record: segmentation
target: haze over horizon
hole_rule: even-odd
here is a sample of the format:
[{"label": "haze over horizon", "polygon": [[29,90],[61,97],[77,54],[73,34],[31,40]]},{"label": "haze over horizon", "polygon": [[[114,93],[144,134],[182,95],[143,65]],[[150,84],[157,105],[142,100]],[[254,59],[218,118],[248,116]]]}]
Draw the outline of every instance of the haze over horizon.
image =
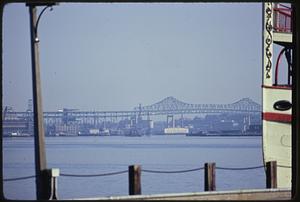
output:
[{"label": "haze over horizon", "polygon": [[[116,3],[80,4],[61,3],[51,11],[47,10],[42,17],[38,29],[40,56],[43,102],[43,111],[54,111],[64,108],[74,108],[82,110],[131,110],[139,104],[150,105],[160,101],[168,96],[172,96],[181,101],[192,104],[229,104],[247,97],[260,104],[261,96],[261,51],[262,3],[216,3],[150,3],[128,3],[120,4]],[[28,8],[23,4],[12,3],[4,6],[3,23],[3,106],[13,106],[16,111],[26,111],[28,99],[32,96],[31,81],[31,64]]]}]

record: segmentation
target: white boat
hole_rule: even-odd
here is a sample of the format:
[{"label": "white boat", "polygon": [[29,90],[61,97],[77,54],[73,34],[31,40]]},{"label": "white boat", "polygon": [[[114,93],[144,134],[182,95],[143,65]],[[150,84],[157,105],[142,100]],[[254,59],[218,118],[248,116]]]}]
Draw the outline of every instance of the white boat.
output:
[{"label": "white boat", "polygon": [[99,131],[99,135],[102,136],[109,136],[110,134],[110,133],[109,129],[103,129]]},{"label": "white boat", "polygon": [[171,127],[173,128],[165,128],[164,130],[164,134],[167,135],[185,135],[189,133],[189,129],[187,128],[175,127]]},{"label": "white boat", "polygon": [[[291,129],[292,111],[291,96],[292,92],[291,85],[291,73],[283,78],[287,78],[287,82],[283,84],[279,84],[279,79],[282,79],[282,75],[278,76],[280,72],[290,72],[291,66],[291,46],[292,42],[291,23],[291,9],[283,5],[272,3],[264,3],[264,9],[263,22],[264,26],[263,35],[263,83],[262,87],[263,101],[263,153],[264,163],[271,161],[277,161],[277,188],[291,188]],[[275,64],[273,62],[273,43],[282,46],[282,50],[277,57]],[[280,65],[280,59],[284,56],[286,57],[286,61],[282,61]],[[281,24],[282,20],[289,20],[289,23]],[[283,70],[284,66],[288,67],[288,71]]]},{"label": "white boat", "polygon": [[14,137],[20,136],[20,132],[11,132],[11,136]]}]

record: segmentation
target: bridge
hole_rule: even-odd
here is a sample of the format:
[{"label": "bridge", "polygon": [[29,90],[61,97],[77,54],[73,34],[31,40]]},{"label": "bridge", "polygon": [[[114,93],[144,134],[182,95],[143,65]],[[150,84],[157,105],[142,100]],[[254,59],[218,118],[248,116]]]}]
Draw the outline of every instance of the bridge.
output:
[{"label": "bridge", "polygon": [[[45,122],[59,122],[78,121],[94,123],[100,122],[100,120],[106,120],[107,118],[113,120],[117,120],[117,118],[135,118],[144,116],[151,117],[149,116],[166,115],[172,115],[179,114],[183,115],[188,114],[196,114],[227,113],[245,113],[250,114],[257,113],[261,113],[261,105],[255,102],[249,98],[244,98],[233,103],[229,104],[191,104],[183,102],[175,98],[170,96],[152,105],[135,107],[133,110],[125,111],[83,111],[67,109],[64,109],[60,111],[52,112],[44,112],[44,118]],[[6,117],[15,117],[27,119],[32,116],[32,112],[11,112],[6,111],[5,114]]]},{"label": "bridge", "polygon": [[238,101],[231,104],[189,104],[181,101],[173,97],[168,97],[152,105],[142,107],[138,107],[134,108],[134,112],[139,112],[143,115],[147,115],[148,113],[151,115],[177,114],[190,114],[205,113],[203,114],[210,113],[224,113],[228,112],[235,113],[256,113],[261,112],[261,106],[249,98],[244,98]]}]

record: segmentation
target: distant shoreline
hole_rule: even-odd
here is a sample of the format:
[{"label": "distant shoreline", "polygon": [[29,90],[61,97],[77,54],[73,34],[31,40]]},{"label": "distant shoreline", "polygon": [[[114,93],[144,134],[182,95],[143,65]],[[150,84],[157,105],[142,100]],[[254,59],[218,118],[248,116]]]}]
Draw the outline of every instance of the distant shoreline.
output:
[{"label": "distant shoreline", "polygon": [[[154,134],[152,135],[148,135],[149,136],[178,136],[195,137],[258,137],[263,135],[261,134],[255,134],[249,135],[251,134],[239,135],[234,135],[236,134],[228,135],[221,134],[215,135],[188,135],[180,134],[172,135],[158,134]],[[101,135],[65,135],[63,136],[44,136],[47,137],[116,137],[116,135],[105,135],[107,136]],[[3,138],[32,138],[35,136],[3,136]],[[130,136],[120,135],[117,137],[130,137]],[[139,137],[148,136],[146,135],[142,135],[144,136],[131,136],[133,137]]]}]

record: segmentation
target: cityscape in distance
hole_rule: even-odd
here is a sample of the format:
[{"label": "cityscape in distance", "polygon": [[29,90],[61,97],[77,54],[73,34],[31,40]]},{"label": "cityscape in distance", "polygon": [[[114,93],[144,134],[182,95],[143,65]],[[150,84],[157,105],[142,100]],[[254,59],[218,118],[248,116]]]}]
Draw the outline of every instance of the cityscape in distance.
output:
[{"label": "cityscape in distance", "polygon": [[[44,112],[44,128],[46,136],[131,136],[156,135],[176,135],[199,136],[253,136],[261,135],[262,126],[260,105],[249,98],[244,98],[232,104],[190,104],[182,102],[173,97],[168,97],[150,106],[144,106],[140,105],[129,111],[81,111],[78,109],[71,109],[65,108],[52,112]],[[33,136],[34,126],[32,108],[33,110],[31,98],[28,102],[28,109],[24,112],[15,112],[13,108],[8,106],[4,107],[3,116],[3,136],[9,137],[12,136]]]}]

